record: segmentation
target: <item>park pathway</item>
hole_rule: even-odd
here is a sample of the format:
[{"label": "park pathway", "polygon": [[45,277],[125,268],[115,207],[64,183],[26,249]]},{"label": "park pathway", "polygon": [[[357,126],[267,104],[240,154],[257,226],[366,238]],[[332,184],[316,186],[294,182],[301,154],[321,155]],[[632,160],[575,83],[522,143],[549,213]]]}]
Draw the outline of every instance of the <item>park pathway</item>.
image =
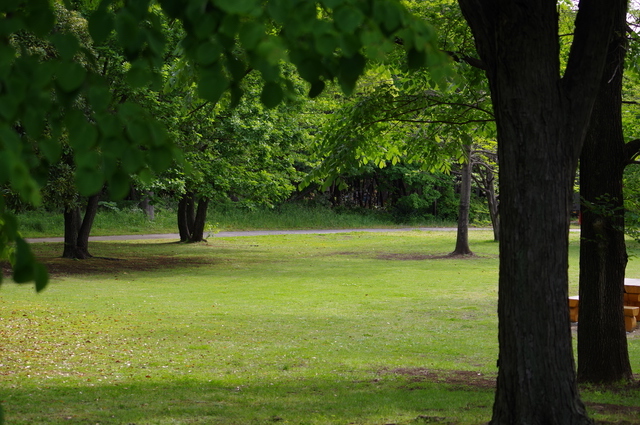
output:
[{"label": "park pathway", "polygon": [[[274,235],[305,234],[330,234],[360,232],[396,232],[419,231],[429,232],[432,231],[457,231],[455,227],[410,227],[406,228],[380,228],[358,229],[321,229],[299,230],[267,230],[245,231],[221,231],[209,236],[209,238],[226,237],[259,236]],[[167,234],[153,234],[131,235],[97,236],[93,236],[88,239],[91,241],[137,240],[152,239],[180,239],[179,234],[175,233]],[[27,242],[31,243],[42,242],[63,242],[63,237],[54,237],[52,238],[26,238]],[[490,228],[469,228],[470,231],[476,231],[481,230],[490,231]]]}]

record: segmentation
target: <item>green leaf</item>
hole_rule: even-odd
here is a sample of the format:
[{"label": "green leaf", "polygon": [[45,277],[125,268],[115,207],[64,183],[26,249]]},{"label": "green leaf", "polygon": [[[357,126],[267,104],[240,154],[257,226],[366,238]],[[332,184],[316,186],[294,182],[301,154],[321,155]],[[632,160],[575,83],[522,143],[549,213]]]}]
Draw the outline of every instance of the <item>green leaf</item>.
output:
[{"label": "green leaf", "polygon": [[322,63],[318,60],[314,58],[305,58],[300,61],[297,65],[298,72],[300,76],[304,79],[309,82],[317,81],[322,73],[323,67]]},{"label": "green leaf", "polygon": [[338,29],[346,33],[353,33],[364,21],[364,16],[361,11],[354,7],[350,5],[342,5],[344,6],[337,7],[334,11],[334,20]]},{"label": "green leaf", "polygon": [[20,154],[22,150],[22,142],[20,138],[16,132],[12,128],[5,124],[0,126],[0,146],[5,150],[11,151],[16,154]]},{"label": "green leaf", "polygon": [[272,82],[267,82],[263,87],[260,99],[263,104],[268,108],[272,108],[277,106],[281,102],[283,98],[283,92],[281,87],[279,84]]},{"label": "green leaf", "polygon": [[88,123],[81,115],[79,118],[75,118],[69,127],[69,144],[78,153],[84,152],[89,150],[96,144],[98,137],[98,132],[94,125]]},{"label": "green leaf", "polygon": [[230,88],[231,98],[231,108],[234,108],[238,106],[242,97],[244,93],[243,89],[238,85],[240,84],[232,84]]},{"label": "green leaf", "polygon": [[402,24],[404,12],[400,4],[386,0],[380,0],[373,3],[374,10],[373,8],[374,19],[386,30],[387,34],[391,34],[397,30]]},{"label": "green leaf", "polygon": [[100,44],[106,41],[114,28],[114,15],[105,8],[98,8],[89,18],[88,27],[90,35],[96,44]]},{"label": "green leaf", "polygon": [[203,65],[208,66],[218,61],[223,50],[222,46],[218,43],[211,40],[207,40],[199,45],[196,52],[196,58],[199,63]]},{"label": "green leaf", "polygon": [[410,69],[418,69],[424,67],[426,64],[426,53],[423,51],[419,51],[411,47],[407,53],[407,64]]},{"label": "green leaf", "polygon": [[265,28],[263,24],[252,22],[247,22],[240,27],[239,36],[240,41],[245,48],[249,50],[253,50],[258,44],[265,35]]},{"label": "green leaf", "polygon": [[76,165],[80,168],[95,168],[100,162],[100,154],[97,152],[92,150],[86,152],[76,153],[74,157]]},{"label": "green leaf", "polygon": [[215,0],[216,5],[225,11],[229,13],[240,14],[248,14],[255,10],[260,8],[259,2],[255,0]]},{"label": "green leaf", "polygon": [[62,153],[62,146],[56,141],[50,138],[47,138],[40,141],[39,146],[40,150],[49,163],[54,163],[58,161]]},{"label": "green leaf", "polygon": [[338,42],[337,38],[333,33],[326,32],[316,36],[315,41],[315,45],[316,49],[320,54],[324,56],[328,56],[332,54],[338,46]]},{"label": "green leaf", "polygon": [[102,189],[103,183],[103,178],[102,169],[95,164],[96,166],[89,168],[77,168],[75,175],[75,182],[80,194],[84,196],[90,196],[96,194]]},{"label": "green leaf", "polygon": [[143,166],[144,162],[144,157],[142,153],[139,149],[130,149],[124,152],[122,159],[122,166],[125,172],[129,174],[134,174]]},{"label": "green leaf", "polygon": [[16,249],[15,247],[13,270],[14,271],[13,278],[16,283],[25,283],[34,279],[34,272],[33,267],[35,263],[35,259],[28,244],[24,239],[17,237],[16,240]]},{"label": "green leaf", "polygon": [[42,263],[35,262],[33,265],[33,272],[35,283],[36,292],[40,292],[45,289],[49,281],[48,273],[46,268]]},{"label": "green leaf", "polygon": [[140,59],[135,61],[127,73],[127,82],[134,88],[140,88],[148,86],[152,78],[152,71],[144,60]]},{"label": "green leaf", "polygon": [[59,86],[63,91],[68,93],[77,90],[84,82],[86,75],[86,70],[79,64],[75,62],[63,61],[58,64],[56,79]]},{"label": "green leaf", "polygon": [[112,196],[116,199],[123,199],[129,193],[131,186],[131,180],[128,175],[121,170],[118,170],[112,177],[109,181],[109,191]]},{"label": "green leaf", "polygon": [[149,158],[149,164],[155,171],[160,172],[165,170],[169,168],[174,162],[174,157],[172,149],[152,149]]},{"label": "green leaf", "polygon": [[46,36],[53,28],[55,21],[55,17],[50,3],[46,0],[29,0],[29,5],[26,16],[24,16],[24,21],[28,30],[39,36]]},{"label": "green leaf", "polygon": [[318,80],[314,82],[311,85],[308,95],[310,98],[314,98],[321,94],[325,88],[325,84],[323,80]]},{"label": "green leaf", "polygon": [[160,0],[160,3],[164,12],[172,19],[175,19],[181,16],[185,9],[186,5],[186,0]]},{"label": "green leaf", "polygon": [[89,88],[87,95],[89,102],[94,110],[100,112],[105,112],[109,106],[111,101],[111,95],[110,91],[106,86],[93,83]]},{"label": "green leaf", "polygon": [[342,89],[347,94],[351,94],[355,87],[357,81],[360,76],[363,73],[366,62],[365,58],[361,54],[357,54],[351,57],[344,57],[340,59],[338,79]]},{"label": "green leaf", "polygon": [[223,73],[219,66],[202,69],[200,73],[200,78],[198,84],[198,93],[200,97],[213,103],[217,103],[220,98],[229,86],[229,80]]},{"label": "green leaf", "polygon": [[66,33],[55,33],[51,38],[52,41],[58,52],[61,58],[65,60],[71,60],[78,51],[80,47],[80,44],[78,40],[74,35]]}]

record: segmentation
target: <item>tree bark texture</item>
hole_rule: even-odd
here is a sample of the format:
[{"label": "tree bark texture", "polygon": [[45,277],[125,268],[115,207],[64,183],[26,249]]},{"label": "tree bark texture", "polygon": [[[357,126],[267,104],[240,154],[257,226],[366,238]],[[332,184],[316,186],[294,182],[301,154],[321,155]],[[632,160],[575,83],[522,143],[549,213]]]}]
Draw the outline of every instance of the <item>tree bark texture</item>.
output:
[{"label": "tree bark texture", "polygon": [[89,253],[88,246],[89,238],[92,226],[97,212],[100,193],[91,196],[88,198],[84,216],[85,217],[81,218],[80,208],[71,208],[64,211],[64,224],[65,228],[64,239],[63,258],[82,259],[90,258],[93,256]]},{"label": "tree bark texture", "polygon": [[177,218],[180,237],[180,242],[186,242],[190,240],[194,221],[195,221],[194,196],[192,193],[185,193],[180,199],[178,205]]},{"label": "tree bark texture", "polygon": [[610,1],[596,0],[581,3],[581,9],[577,16],[574,40],[565,75],[561,78],[558,41],[558,19],[555,0],[458,0],[474,35],[478,51],[487,69],[497,127],[498,153],[501,170],[500,203],[500,257],[498,310],[499,322],[499,371],[491,424],[591,424],[578,394],[572,350],[568,308],[568,234],[571,191],[577,161],[602,72],[612,22]]},{"label": "tree bark texture", "polygon": [[459,211],[458,215],[457,232],[456,245],[452,255],[473,255],[473,253],[470,249],[468,236],[469,218],[471,191],[472,172],[471,155],[471,147],[468,146],[464,149],[467,156],[467,161],[463,164],[462,168],[460,192]]},{"label": "tree bark texture", "polygon": [[193,193],[186,193],[180,200],[178,206],[178,225],[181,242],[199,242],[204,241],[204,229],[206,222],[206,217],[209,200],[203,197],[198,201]]},{"label": "tree bark texture", "polygon": [[209,201],[207,198],[201,198],[198,203],[192,229],[191,237],[189,241],[192,242],[200,242],[205,241],[204,236],[204,229],[206,222],[206,218]]},{"label": "tree bark texture", "polygon": [[80,209],[76,207],[65,209],[63,214],[64,218],[64,245],[62,257],[74,259],[77,258],[77,238],[80,226]]},{"label": "tree bark texture", "polygon": [[619,10],[615,20],[615,35],[609,47],[606,65],[580,159],[580,181],[582,204],[581,208],[582,216],[580,254],[580,295],[578,337],[578,379],[583,382],[608,383],[632,379],[623,312],[624,279],[627,257],[624,235],[623,172],[626,160],[621,119],[623,67],[627,44],[625,35],[626,23],[626,10]]}]

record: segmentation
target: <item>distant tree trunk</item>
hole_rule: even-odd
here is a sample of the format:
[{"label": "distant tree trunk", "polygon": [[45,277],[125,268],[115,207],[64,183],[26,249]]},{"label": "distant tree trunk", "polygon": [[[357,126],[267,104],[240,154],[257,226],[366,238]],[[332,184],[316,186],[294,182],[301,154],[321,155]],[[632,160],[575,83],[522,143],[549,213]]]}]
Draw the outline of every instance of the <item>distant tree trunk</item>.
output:
[{"label": "distant tree trunk", "polygon": [[208,209],[209,200],[203,197],[199,200],[192,229],[191,237],[188,242],[200,242],[205,241],[204,236],[204,228],[206,223],[207,207]]},{"label": "distant tree trunk", "polygon": [[458,220],[456,245],[454,250],[450,255],[473,255],[473,252],[469,249],[468,232],[471,191],[472,171],[472,167],[470,153],[471,147],[466,145],[465,149],[467,157],[467,161],[463,164],[462,169],[460,195]]},{"label": "distant tree trunk", "polygon": [[92,257],[88,249],[88,243],[91,230],[98,208],[98,204],[101,194],[100,193],[88,197],[84,218],[81,219],[81,215],[80,208],[72,208],[64,212],[64,224],[65,228],[64,239],[63,258],[82,259],[86,259]]},{"label": "distant tree trunk", "polygon": [[494,241],[500,241],[499,224],[499,214],[498,201],[495,192],[495,179],[492,171],[487,169],[486,176],[486,185],[485,189],[487,198],[488,207],[494,235]]},{"label": "distant tree trunk", "polygon": [[209,200],[203,197],[197,203],[195,194],[189,192],[181,197],[178,206],[178,225],[181,242],[197,242],[204,241],[204,229],[206,222],[206,217]]},{"label": "distant tree trunk", "polygon": [[155,217],[155,213],[154,206],[155,205],[151,204],[150,199],[154,194],[153,192],[148,191],[144,194],[143,198],[140,203],[140,208],[144,211],[147,216],[149,220],[153,221]]},{"label": "distant tree trunk", "polygon": [[194,195],[190,192],[188,192],[180,198],[178,206],[177,217],[180,239],[181,242],[187,242],[190,240],[195,219],[194,204]]},{"label": "distant tree trunk", "polygon": [[583,202],[581,208],[582,216],[580,254],[580,302],[578,334],[578,379],[583,382],[598,383],[610,383],[632,379],[623,312],[624,279],[627,257],[624,235],[623,174],[625,163],[625,144],[622,131],[621,96],[624,61],[626,49],[626,14],[619,11],[616,21],[615,37],[611,40],[605,70],[591,118],[580,160],[580,192]]},{"label": "distant tree trunk", "polygon": [[77,258],[77,241],[80,225],[80,209],[76,207],[65,209],[63,214],[64,218],[64,245],[62,257],[65,258]]}]

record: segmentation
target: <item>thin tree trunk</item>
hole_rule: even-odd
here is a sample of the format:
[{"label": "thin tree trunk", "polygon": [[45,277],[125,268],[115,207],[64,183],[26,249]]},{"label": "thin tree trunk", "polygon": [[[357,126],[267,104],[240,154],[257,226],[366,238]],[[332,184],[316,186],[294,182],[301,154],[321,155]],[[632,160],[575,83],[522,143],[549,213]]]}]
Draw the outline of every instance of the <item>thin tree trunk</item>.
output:
[{"label": "thin tree trunk", "polygon": [[146,191],[148,192],[145,192],[143,198],[140,203],[140,206],[147,216],[149,220],[153,221],[155,217],[155,212],[154,205],[150,203],[150,198],[154,196],[154,193],[150,191]]},{"label": "thin tree trunk", "polygon": [[101,194],[102,193],[97,194],[93,195],[88,198],[85,213],[80,226],[77,237],[77,242],[76,246],[77,252],[76,254],[78,259],[85,259],[93,257],[89,252],[88,247],[90,233],[98,210],[98,204]]},{"label": "thin tree trunk", "polygon": [[625,38],[626,14],[621,10],[616,18],[616,31],[618,36],[611,40],[604,74],[600,86],[580,161],[582,212],[580,255],[580,305],[578,333],[578,379],[583,382],[600,383],[610,383],[632,379],[623,312],[624,279],[627,257],[624,235],[623,174],[625,163],[624,141],[622,128],[621,97],[624,61],[627,43]]},{"label": "thin tree trunk", "polygon": [[471,145],[465,147],[465,154],[467,157],[467,161],[462,165],[462,169],[460,193],[459,210],[457,228],[457,234],[455,250],[450,255],[473,255],[473,252],[470,250],[468,236],[469,218],[471,191],[472,172],[471,155]]},{"label": "thin tree trunk", "polygon": [[177,217],[177,221],[180,237],[180,242],[186,242],[190,240],[191,236],[190,219],[189,214],[190,210],[189,205],[191,202],[190,194],[184,194],[180,199],[178,204]]},{"label": "thin tree trunk", "polygon": [[494,235],[494,241],[500,241],[499,224],[499,214],[498,201],[495,192],[495,183],[494,185],[495,178],[492,171],[488,170],[486,172],[485,185],[488,207]]},{"label": "thin tree trunk", "polygon": [[200,242],[205,241],[204,236],[204,228],[206,223],[207,207],[208,209],[209,199],[202,197],[198,203],[197,210],[196,212],[191,234],[190,242]]}]

